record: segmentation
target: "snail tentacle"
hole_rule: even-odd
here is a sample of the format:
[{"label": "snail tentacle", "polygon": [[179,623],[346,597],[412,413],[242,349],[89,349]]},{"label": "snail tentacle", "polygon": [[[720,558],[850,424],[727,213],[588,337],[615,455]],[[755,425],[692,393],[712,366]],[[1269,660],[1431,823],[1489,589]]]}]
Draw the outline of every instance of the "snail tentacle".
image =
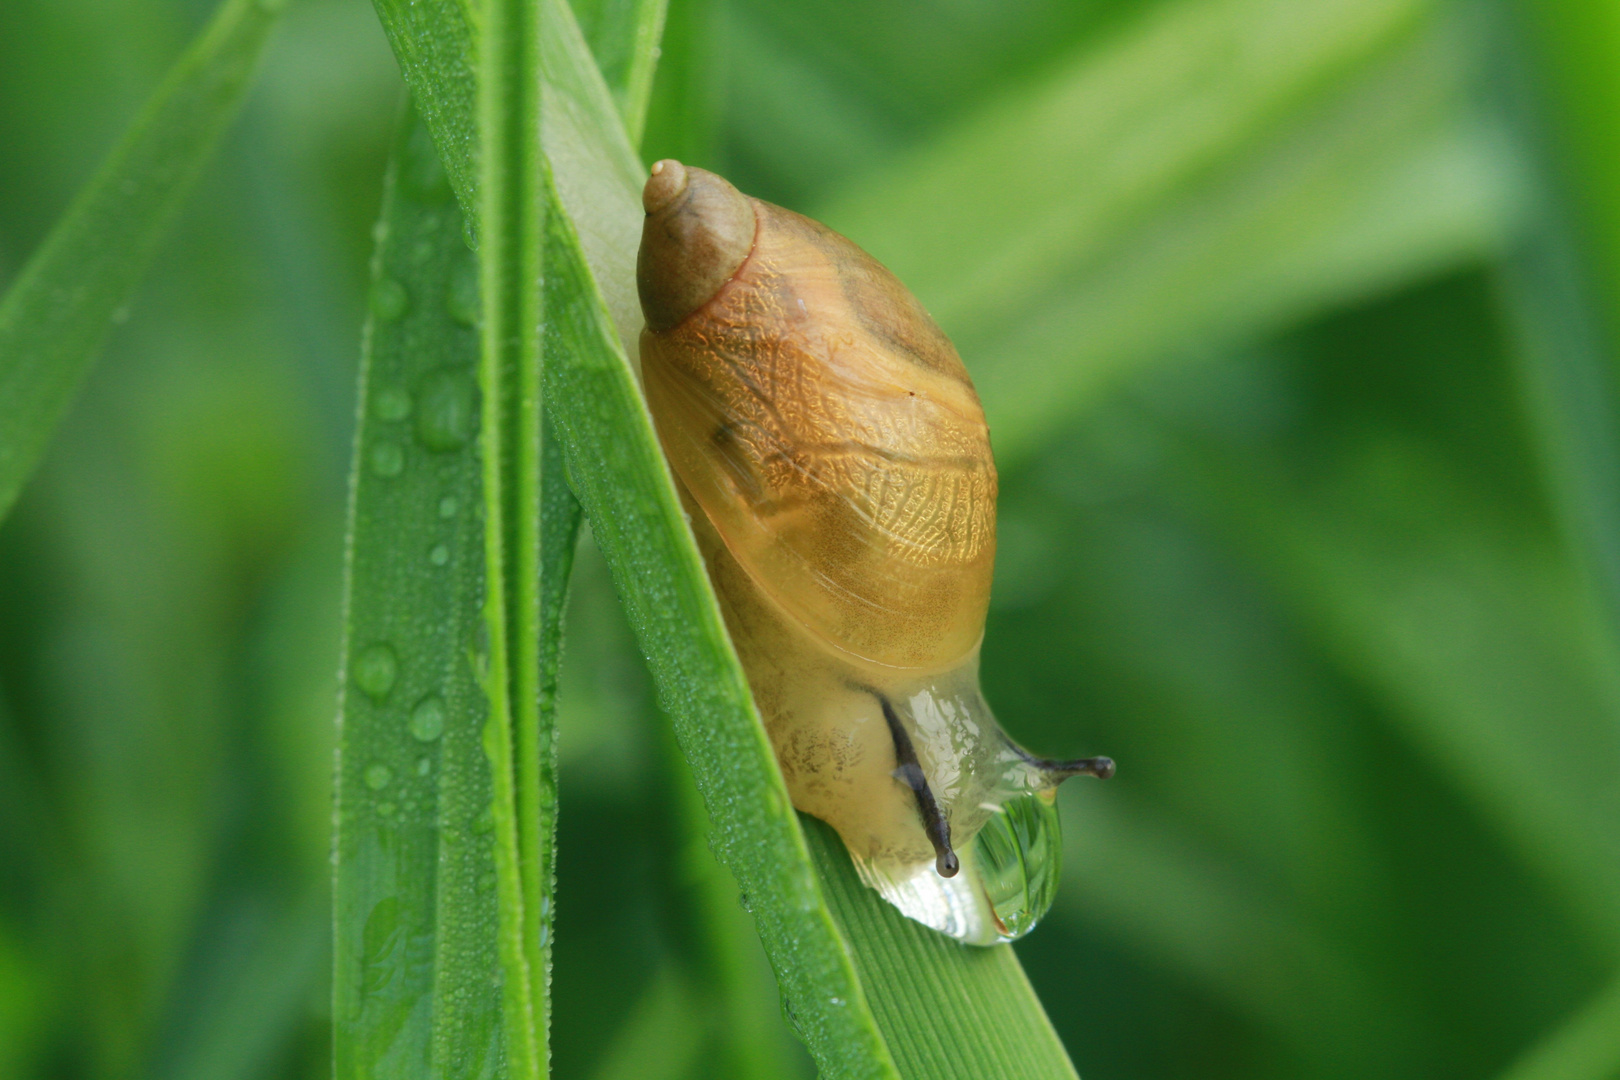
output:
[{"label": "snail tentacle", "polygon": [[960,861],[951,845],[950,827],[923,773],[911,740],[888,698],[881,694],[875,694],[879,702],[893,742],[897,764],[893,774],[913,791],[926,834],[936,853],[936,868],[941,877],[950,878],[959,871]]}]

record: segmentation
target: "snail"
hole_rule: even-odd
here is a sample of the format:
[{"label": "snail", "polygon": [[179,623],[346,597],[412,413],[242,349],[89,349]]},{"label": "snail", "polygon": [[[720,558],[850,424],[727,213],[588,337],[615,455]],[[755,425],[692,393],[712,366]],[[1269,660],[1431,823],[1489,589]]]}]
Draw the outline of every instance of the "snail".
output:
[{"label": "snail", "polygon": [[641,336],[642,375],[649,407],[795,808],[828,822],[839,833],[863,880],[910,917],[968,943],[1010,942],[1035,926],[1055,896],[1060,861],[1055,786],[1071,775],[1111,776],[1109,758],[1054,761],[1033,757],[1001,732],[979,688],[979,656],[994,564],[997,481],[983,409],[956,350],[919,303],[893,275],[853,243],[815,221],[743,194],[718,175],[667,159],[654,165],[642,195],[646,215],[636,271],[646,325]]}]

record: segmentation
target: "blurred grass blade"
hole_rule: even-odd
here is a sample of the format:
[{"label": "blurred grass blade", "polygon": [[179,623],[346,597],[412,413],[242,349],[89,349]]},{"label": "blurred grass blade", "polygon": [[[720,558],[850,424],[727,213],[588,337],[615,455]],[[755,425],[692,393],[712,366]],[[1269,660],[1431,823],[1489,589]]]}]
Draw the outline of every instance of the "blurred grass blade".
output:
[{"label": "blurred grass blade", "polygon": [[1620,11],[1604,0],[1518,0],[1509,7],[1518,18],[1510,24],[1513,43],[1528,45],[1519,58],[1532,70],[1542,101],[1520,103],[1538,112],[1540,148],[1558,158],[1558,183],[1581,219],[1580,244],[1603,304],[1596,317],[1606,320],[1609,339],[1620,338],[1620,167],[1620,131],[1613,121],[1620,104],[1620,89],[1614,81],[1615,66],[1620,60]]},{"label": "blurred grass blade", "polygon": [[696,973],[711,995],[708,1020],[726,1069],[719,1070],[721,1075],[737,1077],[793,1077],[802,1070],[803,1060],[787,1037],[771,970],[761,961],[760,944],[751,916],[738,902],[737,881],[710,849],[711,825],[691,769],[667,727],[662,757],[680,827],[681,843],[677,864],[685,889],[682,908],[701,951]]},{"label": "blurred grass blade", "polygon": [[1464,29],[1436,17],[1425,0],[1309,0],[1289,5],[1250,0],[1166,4],[1106,46],[1079,54],[1040,84],[1002,100],[829,202],[819,216],[885,261],[918,295],[967,357],[994,432],[998,463],[1007,468],[1034,451],[1057,424],[1131,367],[1268,329],[1318,309],[1492,250],[1512,210],[1515,176],[1499,135],[1467,120],[1465,91],[1477,51]]},{"label": "blurred grass blade", "polygon": [[[1620,904],[1620,796],[1611,779],[1620,771],[1620,728],[1605,720],[1619,708],[1604,635],[1588,594],[1554,546],[1523,521],[1499,521],[1430,452],[1387,436],[1349,452],[1340,476],[1314,479],[1308,494],[1279,479],[1276,461],[1231,459],[1202,446],[1182,456],[1189,482],[1201,478],[1226,504],[1218,511],[1285,589],[1342,664],[1387,700],[1392,717],[1501,831],[1523,861],[1553,888],[1577,926],[1610,958],[1620,957],[1620,926],[1612,916]],[[1513,784],[1503,784],[1504,763],[1521,761],[1533,754],[1534,767],[1514,769]]]},{"label": "blurred grass blade", "polygon": [[127,317],[127,306],[170,220],[202,170],[220,136],[236,112],[280,5],[250,0],[227,0],[170,72],[94,176],[23,269],[0,303],[0,519],[4,518],[37,463],[111,326]]},{"label": "blurred grass blade", "polygon": [[166,1055],[166,1063],[154,1072],[164,1080],[252,1080],[263,1075],[265,1060],[271,1059],[304,1018],[314,991],[325,985],[321,970],[326,959],[330,928],[330,903],[323,888],[286,909],[260,921],[246,955],[239,958],[228,952],[219,957],[219,975],[186,1010],[187,1038]]},{"label": "blurred grass blade", "polygon": [[[488,669],[489,632],[484,620],[483,498],[478,454],[479,267],[463,243],[463,222],[425,129],[413,115],[402,127],[390,169],[373,270],[372,307],[363,359],[349,547],[339,756],[335,944],[335,1075],[341,1080],[377,1076],[506,1076],[502,989],[489,977],[498,964],[494,790],[482,736],[490,712],[480,678]],[[543,465],[542,649],[538,658],[541,706],[551,709],[562,599],[579,515],[561,489],[560,462],[553,453]],[[543,746],[534,761],[542,769],[551,759]]]},{"label": "blurred grass blade", "polygon": [[649,102],[667,13],[668,0],[577,0],[571,5],[603,77],[617,102],[627,136],[632,146],[640,146],[645,128]]},{"label": "blurred grass blade", "polygon": [[483,34],[479,68],[479,258],[483,316],[480,373],[487,663],[483,676],[490,707],[483,738],[493,777],[493,817],[507,1062],[512,1080],[540,1080],[549,1074],[549,950],[557,802],[553,718],[541,712],[542,462],[541,328],[544,191],[541,182],[540,8],[530,0],[486,0],[481,9]]},{"label": "blurred grass blade", "polygon": [[[1204,836],[1181,836],[1110,801],[1093,800],[1082,811],[1064,810],[1064,884],[1057,903],[1078,921],[1104,926],[1192,984],[1202,987],[1236,1013],[1262,1026],[1291,1048],[1301,1061],[1315,1064],[1310,1075],[1328,1075],[1339,1063],[1369,1055],[1361,1033],[1375,1031],[1398,1052],[1411,1044],[1413,1025],[1388,987],[1379,983],[1362,958],[1311,924],[1285,891],[1270,887],[1266,875],[1230,873]],[[1325,1013],[1341,1021],[1327,1028],[1319,1022]]]},{"label": "blurred grass blade", "polygon": [[1508,109],[1535,158],[1535,197],[1528,229],[1501,269],[1501,283],[1520,340],[1516,357],[1554,503],[1572,548],[1581,555],[1606,602],[1616,641],[1620,643],[1620,349],[1620,194],[1620,149],[1612,116],[1620,101],[1611,76],[1620,56],[1620,23],[1611,6],[1575,0],[1515,4],[1516,23],[1531,31],[1514,37],[1538,47],[1498,57]]},{"label": "blurred grass blade", "polygon": [[594,1073],[594,1080],[682,1080],[689,1076],[703,1048],[703,1023],[694,1006],[695,992],[673,969],[666,967],[655,974],[615,1038],[604,1060]]},{"label": "blurred grass blade", "polygon": [[823,900],[772,752],[725,629],[637,387],[561,202],[551,202],[546,219],[546,393],[568,454],[569,474],[615,583],[710,813],[714,850],[750,898],[758,929],[778,976],[785,1008],[825,1077],[896,1077],[895,1067],[874,1022],[844,942]]},{"label": "blurred grass blade", "polygon": [[1620,1074],[1620,979],[1616,979],[1543,1040],[1534,1046],[1507,1070],[1498,1076],[1497,1080],[1606,1080]]},{"label": "blurred grass blade", "polygon": [[800,818],[825,886],[825,893],[841,927],[857,947],[854,954],[861,981],[903,1076],[933,1080],[982,1080],[986,1078],[1076,1078],[1075,1070],[1009,944],[981,949],[964,946],[905,917],[862,884],[841,840],[830,827],[806,815]]}]

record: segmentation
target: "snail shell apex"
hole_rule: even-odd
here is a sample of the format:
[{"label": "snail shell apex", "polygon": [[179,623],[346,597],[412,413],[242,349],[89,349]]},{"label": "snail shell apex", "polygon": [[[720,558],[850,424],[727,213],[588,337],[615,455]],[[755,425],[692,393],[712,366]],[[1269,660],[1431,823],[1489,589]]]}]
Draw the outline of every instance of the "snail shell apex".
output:
[{"label": "snail shell apex", "polygon": [[647,396],[667,455],[680,481],[760,590],[815,637],[839,652],[882,667],[940,671],[966,659],[981,640],[994,562],[996,477],[982,408],[956,350],[903,284],[857,246],[813,220],[741,194],[720,176],[674,162],[660,162],[643,195],[647,210],[637,281],[648,323],[641,340]]}]

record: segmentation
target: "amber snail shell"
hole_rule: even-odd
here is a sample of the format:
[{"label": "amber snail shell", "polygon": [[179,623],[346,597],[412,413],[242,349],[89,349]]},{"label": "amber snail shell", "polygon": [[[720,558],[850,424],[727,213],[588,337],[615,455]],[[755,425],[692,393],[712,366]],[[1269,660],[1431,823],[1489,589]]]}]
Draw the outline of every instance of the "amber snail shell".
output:
[{"label": "amber snail shell", "polygon": [[866,879],[908,913],[966,940],[986,942],[1018,936],[994,907],[942,920],[907,909],[940,904],[897,895],[943,888],[944,906],[982,905],[966,884],[939,886],[962,866],[958,853],[1010,799],[1038,793],[1050,807],[1052,787],[1067,775],[1112,773],[1108,759],[1056,762],[1033,758],[1003,736],[978,691],[978,650],[988,609],[994,559],[997,480],[983,409],[956,349],[906,287],[855,244],[809,218],[744,195],[718,175],[667,160],[655,164],[644,191],[645,221],[636,277],[646,323],[640,343],[646,397],[795,806],[835,826]]}]

